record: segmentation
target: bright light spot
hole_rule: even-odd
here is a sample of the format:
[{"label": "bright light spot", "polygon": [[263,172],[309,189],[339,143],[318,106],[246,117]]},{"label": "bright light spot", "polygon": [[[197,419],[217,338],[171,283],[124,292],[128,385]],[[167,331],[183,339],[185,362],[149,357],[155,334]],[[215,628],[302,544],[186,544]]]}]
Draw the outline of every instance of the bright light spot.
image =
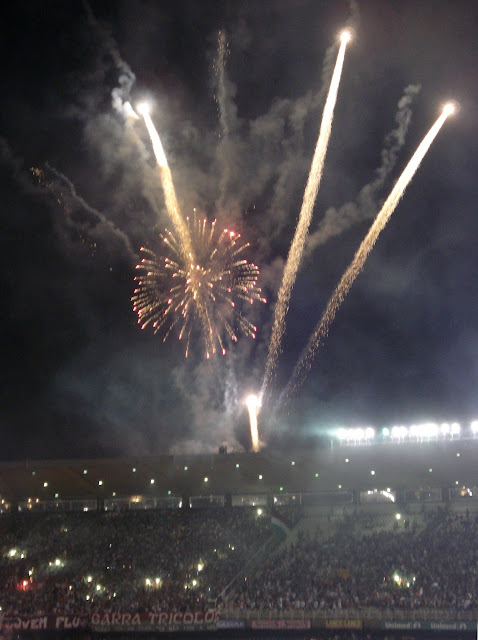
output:
[{"label": "bright light spot", "polygon": [[393,494],[390,491],[390,489],[385,490],[387,491],[383,490],[380,492],[381,494],[392,502],[395,502],[395,498]]},{"label": "bright light spot", "polygon": [[262,515],[263,512],[261,508],[258,508],[257,511],[257,513],[259,516]]},{"label": "bright light spot", "polygon": [[204,477],[204,482],[207,483],[208,481],[208,477]]},{"label": "bright light spot", "polygon": [[101,586],[99,583],[96,587],[96,591],[100,591],[101,590]]},{"label": "bright light spot", "polygon": [[132,472],[135,473],[136,473],[136,469],[137,468],[133,467]]},{"label": "bright light spot", "polygon": [[236,468],[238,468],[240,467],[239,463],[236,463],[235,467],[236,465]]},{"label": "bright light spot", "polygon": [[87,582],[90,583],[92,582],[92,576],[88,576],[87,578]]},{"label": "bright light spot", "polygon": [[197,581],[194,579],[193,578],[192,585],[195,586],[197,585]]},{"label": "bright light spot", "polygon": [[13,548],[9,551],[9,555],[10,557],[14,557],[16,555],[17,551],[17,550]]},{"label": "bright light spot", "polygon": [[48,482],[44,482],[43,485],[44,488],[48,487]]},{"label": "bright light spot", "polygon": [[346,30],[345,30],[341,32],[340,36],[341,42],[345,43],[349,42],[351,38],[351,34],[350,31]]},{"label": "bright light spot", "polygon": [[60,559],[56,558],[58,559],[55,559],[55,564],[56,566],[60,566],[61,564],[61,563]]},{"label": "bright light spot", "polygon": [[456,105],[452,102],[446,103],[443,109],[443,113],[447,115],[451,115],[451,114],[455,113],[456,109]]},{"label": "bright light spot", "polygon": [[145,581],[146,586],[150,586],[151,585],[151,581],[148,577]]},{"label": "bright light spot", "polygon": [[151,478],[150,483],[153,484],[155,483],[155,479],[153,478]]},{"label": "bright light spot", "polygon": [[148,103],[144,102],[137,104],[136,110],[141,116],[148,115],[150,111],[150,107]]},{"label": "bright light spot", "polygon": [[264,479],[263,478],[262,474],[259,474],[258,479],[260,480]]},{"label": "bright light spot", "polygon": [[99,480],[98,483],[99,486],[102,486],[103,485],[103,481],[101,480]]},{"label": "bright light spot", "polygon": [[371,470],[370,473],[372,476],[375,475],[375,471],[373,470]]},{"label": "bright light spot", "polygon": [[390,430],[387,428],[383,428],[382,433],[383,436],[389,436],[390,434]]},{"label": "bright light spot", "polygon": [[396,519],[399,520],[401,519],[401,514],[399,513],[398,512],[395,516]]},{"label": "bright light spot", "polygon": [[460,457],[460,455],[462,454],[458,453],[457,452],[456,457]]},{"label": "bright light spot", "polygon": [[251,393],[246,399],[246,403],[248,410],[250,422],[250,428],[252,444],[252,449],[256,454],[259,450],[260,445],[258,431],[258,411],[261,405],[260,400],[258,396]]},{"label": "bright light spot", "polygon": [[454,435],[459,435],[461,431],[461,427],[459,423],[455,422],[451,424],[451,434]]},{"label": "bright light spot", "polygon": [[198,562],[197,568],[198,572],[201,572],[203,569],[203,564],[199,563]]},{"label": "bright light spot", "polygon": [[88,470],[86,469],[85,470],[84,468],[83,473],[85,476],[88,472]]},{"label": "bright light spot", "polygon": [[295,466],[295,461],[291,461],[291,466]]},{"label": "bright light spot", "polygon": [[158,585],[160,585],[160,578],[156,578],[155,580],[155,584]]},{"label": "bright light spot", "polygon": [[360,427],[356,428],[340,428],[337,432],[337,436],[340,440],[344,440],[358,442],[365,440],[372,440],[375,436],[375,430],[373,427],[369,427],[363,428]]},{"label": "bright light spot", "polygon": [[187,471],[188,470],[188,466],[185,466],[184,469],[184,471]]}]

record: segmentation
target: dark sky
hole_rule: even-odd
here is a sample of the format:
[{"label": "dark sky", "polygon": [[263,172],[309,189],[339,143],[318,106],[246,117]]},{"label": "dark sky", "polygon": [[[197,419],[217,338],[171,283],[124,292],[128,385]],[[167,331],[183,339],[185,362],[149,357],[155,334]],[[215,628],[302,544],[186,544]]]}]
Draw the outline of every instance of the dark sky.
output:
[{"label": "dark sky", "polygon": [[[224,441],[232,448],[249,447],[248,422],[243,401],[246,393],[260,388],[281,274],[301,204],[337,46],[337,33],[349,24],[355,35],[347,50],[323,178],[315,206],[309,241],[292,295],[282,353],[270,397],[272,405],[287,381],[335,286],[396,180],[449,97],[459,102],[461,110],[445,123],[343,304],[305,382],[267,430],[270,447],[309,445],[334,426],[382,426],[426,420],[472,420],[478,416],[478,251],[477,181],[478,5],[474,0],[370,0],[142,1],[20,1],[1,4],[0,23],[2,54],[0,125],[1,250],[0,255],[1,335],[0,458],[95,456],[214,450]],[[237,229],[251,245],[249,258],[258,264],[268,305],[254,305],[248,317],[259,326],[256,342],[244,337],[222,358],[206,363],[201,345],[195,345],[188,361],[174,336],[163,343],[161,336],[139,328],[130,301],[139,247],[153,246],[158,232],[169,224],[157,170],[144,123],[127,121],[122,104],[147,98],[151,103],[151,114],[167,153],[182,212],[197,209]],[[216,70],[218,30],[225,31],[229,50],[222,85]],[[265,409],[259,425],[269,420]]]}]

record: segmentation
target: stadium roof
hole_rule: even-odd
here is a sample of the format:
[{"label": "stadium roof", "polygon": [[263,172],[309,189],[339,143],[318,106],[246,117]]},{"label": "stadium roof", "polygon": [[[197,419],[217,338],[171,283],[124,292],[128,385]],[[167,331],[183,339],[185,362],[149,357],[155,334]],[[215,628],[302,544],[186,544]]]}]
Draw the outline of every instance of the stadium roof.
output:
[{"label": "stadium roof", "polygon": [[473,486],[477,484],[476,460],[478,452],[478,439],[419,443],[394,443],[354,446],[339,446],[307,452],[283,454],[265,450],[257,454],[241,453],[108,459],[6,462],[0,464],[0,497],[13,501],[36,497],[42,499],[99,497],[143,495],[148,496],[192,496],[222,494],[329,491],[341,489],[423,489],[460,485]]}]

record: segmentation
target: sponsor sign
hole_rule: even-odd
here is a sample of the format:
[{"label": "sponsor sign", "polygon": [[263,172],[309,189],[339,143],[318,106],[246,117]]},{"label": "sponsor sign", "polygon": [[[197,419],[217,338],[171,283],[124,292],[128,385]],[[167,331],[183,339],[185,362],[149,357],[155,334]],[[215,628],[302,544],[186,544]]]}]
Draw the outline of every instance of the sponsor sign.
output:
[{"label": "sponsor sign", "polygon": [[229,619],[218,619],[216,625],[216,629],[245,629],[245,620]]},{"label": "sponsor sign", "polygon": [[90,616],[90,628],[93,630],[105,631],[114,630],[145,630],[168,631],[207,630],[215,630],[219,615],[218,611],[210,610],[212,611],[184,612],[136,613],[95,613]]},{"label": "sponsor sign", "polygon": [[424,630],[447,631],[476,631],[477,627],[476,622],[468,621],[434,621],[420,620],[406,621],[390,620],[388,621],[381,621],[381,629],[390,630]]},{"label": "sponsor sign", "polygon": [[0,628],[3,632],[5,630],[26,631],[55,630],[78,630],[87,628],[88,624],[88,617],[73,616],[45,615],[46,616],[24,617],[14,617],[10,618],[4,617],[0,619]]},{"label": "sponsor sign", "polygon": [[311,627],[310,620],[298,619],[299,620],[279,619],[276,620],[268,619],[251,620],[251,629],[272,630],[282,629],[287,630],[310,629]]},{"label": "sponsor sign", "polygon": [[327,619],[324,626],[328,629],[362,629],[363,624],[362,620],[356,619],[350,619],[344,618],[346,619]]}]

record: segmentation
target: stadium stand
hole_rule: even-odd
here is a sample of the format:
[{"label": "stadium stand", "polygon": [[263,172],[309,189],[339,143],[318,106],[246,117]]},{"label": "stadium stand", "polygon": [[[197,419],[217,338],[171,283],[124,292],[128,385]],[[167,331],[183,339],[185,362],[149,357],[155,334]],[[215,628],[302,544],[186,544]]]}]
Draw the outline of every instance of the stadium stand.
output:
[{"label": "stadium stand", "polygon": [[[323,629],[336,629],[338,639],[366,629],[428,629],[469,637],[478,615],[478,503],[474,486],[450,482],[466,456],[442,456],[440,451],[432,463],[440,479],[438,486],[424,485],[414,476],[401,486],[362,482],[364,460],[359,461],[357,479],[346,459],[365,454],[358,448],[338,452],[349,474],[347,483],[333,489],[329,479],[317,490],[311,459],[278,459],[271,456],[219,456],[126,461],[81,461],[0,465],[3,508],[0,517],[0,632],[74,629],[91,633],[212,631],[245,629],[250,634],[266,630],[300,631],[302,637],[330,637]],[[342,471],[323,466],[318,477],[335,478]],[[205,492],[205,477],[213,479],[214,492]],[[472,472],[464,466],[459,478],[472,478]],[[374,460],[374,468],[381,474],[381,466]]]}]

